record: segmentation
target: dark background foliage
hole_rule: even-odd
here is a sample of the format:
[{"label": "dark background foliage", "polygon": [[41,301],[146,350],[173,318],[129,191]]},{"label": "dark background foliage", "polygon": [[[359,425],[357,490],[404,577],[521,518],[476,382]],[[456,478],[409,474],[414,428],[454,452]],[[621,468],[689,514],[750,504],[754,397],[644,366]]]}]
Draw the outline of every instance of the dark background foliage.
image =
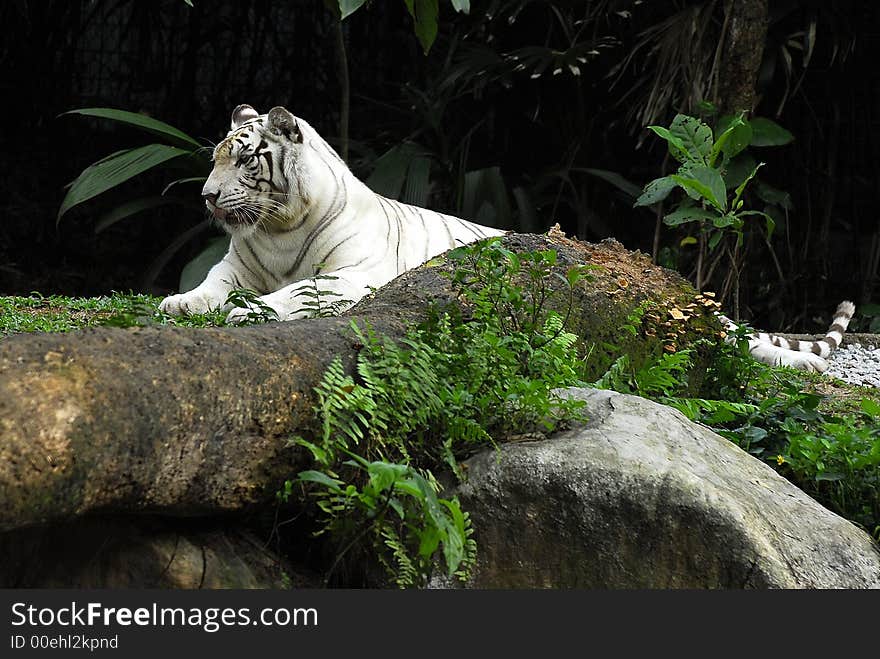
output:
[{"label": "dark background foliage", "polygon": [[[642,249],[688,273],[692,256],[680,243],[684,233],[663,227],[655,244],[656,214],[634,207],[624,181],[640,186],[670,169],[663,146],[643,128],[650,123],[667,125],[676,112],[696,113],[718,83],[716,47],[723,31],[726,1],[716,0],[541,2],[490,0],[472,2],[470,15],[457,14],[441,1],[440,33],[428,56],[423,54],[402,1],[375,0],[342,23],[351,105],[347,144],[352,168],[365,179],[389,165],[379,157],[392,148],[421,157],[429,176],[411,176],[399,191],[402,197],[508,228],[541,231],[558,221],[566,232],[592,241],[613,235],[631,249]],[[284,104],[339,146],[342,81],[337,22],[321,0],[235,2],[194,0],[192,8],[180,0],[22,0],[0,4],[4,38],[0,51],[0,80],[6,116],[0,172],[3,218],[0,224],[0,294],[37,292],[88,295],[131,289],[161,293],[176,289],[181,269],[215,232],[198,235],[161,266],[173,239],[205,219],[201,211],[171,206],[144,213],[96,234],[94,219],[109,206],[146,191],[160,191],[169,180],[149,175],[78,208],[55,222],[65,187],[85,166],[114,151],[145,142],[142,134],[109,122],[61,114],[73,108],[107,106],[142,112],[169,123],[208,143],[224,136],[232,107],[245,101],[263,111]],[[791,208],[773,236],[772,254],[757,232],[747,235],[741,314],[768,328],[813,328],[842,298],[873,302],[880,265],[880,231],[875,210],[880,156],[880,72],[880,6],[871,0],[790,2],[770,0],[767,38],[757,88],[757,115],[772,118],[796,135],[793,143],[761,152],[763,180],[791,197]],[[182,191],[197,199],[197,185]]]}]

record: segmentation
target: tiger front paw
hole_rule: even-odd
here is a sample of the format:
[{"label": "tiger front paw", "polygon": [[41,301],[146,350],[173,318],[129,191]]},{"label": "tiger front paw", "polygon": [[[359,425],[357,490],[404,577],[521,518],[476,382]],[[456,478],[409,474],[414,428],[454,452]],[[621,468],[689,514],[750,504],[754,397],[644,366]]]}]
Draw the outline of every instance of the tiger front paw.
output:
[{"label": "tiger front paw", "polygon": [[196,289],[189,292],[166,297],[159,305],[159,310],[167,314],[177,316],[208,313],[219,308],[224,305],[224,300],[220,299],[216,296],[209,293]]},{"label": "tiger front paw", "polygon": [[255,324],[265,322],[275,321],[280,319],[278,312],[259,298],[252,303],[248,303],[247,306],[237,306],[231,309],[226,317],[227,324]]}]

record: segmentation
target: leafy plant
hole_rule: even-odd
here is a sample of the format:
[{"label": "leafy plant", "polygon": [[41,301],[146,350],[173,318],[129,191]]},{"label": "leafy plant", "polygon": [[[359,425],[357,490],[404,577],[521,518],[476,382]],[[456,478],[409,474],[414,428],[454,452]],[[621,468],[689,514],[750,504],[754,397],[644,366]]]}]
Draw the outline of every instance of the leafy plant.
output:
[{"label": "leafy plant", "polygon": [[[168,193],[182,185],[203,182],[212,168],[208,149],[195,139],[173,126],[145,115],[112,108],[84,108],[63,113],[100,118],[141,130],[154,137],[160,137],[162,141],[118,151],[90,165],[71,183],[58,211],[57,221],[74,208],[123,185],[135,178],[152,171],[162,170],[174,176],[165,186],[161,193],[129,200],[102,213],[95,221],[95,232],[100,233],[119,222],[144,212],[170,205],[179,205],[202,213],[203,207],[194,194],[183,196]],[[150,266],[144,279],[150,282],[180,248],[209,227],[212,220],[206,219],[176,236]]]},{"label": "leafy plant", "polygon": [[319,282],[333,281],[338,279],[337,276],[321,274],[320,270],[325,266],[317,263],[314,276],[308,280],[311,285],[298,291],[294,297],[305,298],[303,305],[310,313],[310,317],[326,317],[337,316],[343,310],[351,305],[352,300],[342,299],[342,294],[328,289],[319,288]]},{"label": "leafy plant", "polygon": [[[406,7],[414,22],[414,31],[425,53],[428,53],[436,38],[438,29],[439,0],[403,0]],[[325,0],[325,4],[334,11],[338,11],[339,19],[343,20],[355,12],[367,3],[367,0]],[[470,9],[470,0],[449,0],[456,12],[468,13]]]},{"label": "leafy plant", "polygon": [[[720,118],[716,131],[696,117],[677,114],[669,127],[649,126],[650,130],[667,142],[669,154],[680,164],[675,173],[657,178],[648,183],[635,202],[635,207],[659,205],[677,188],[685,193],[663,217],[666,226],[677,227],[691,223],[697,224],[697,237],[688,236],[681,244],[697,243],[698,247],[695,285],[700,291],[711,276],[720,261],[717,257],[712,265],[708,263],[708,256],[720,246],[730,267],[728,279],[722,287],[722,300],[731,287],[734,292],[734,313],[738,312],[738,281],[743,259],[742,249],[747,217],[763,217],[767,246],[777,223],[768,211],[745,208],[744,193],[763,164],[754,160],[745,150],[749,145],[760,146],[783,144],[794,138],[771,120],[760,118],[746,120],[744,115]],[[764,185],[760,195],[766,199],[773,196],[769,186]],[[785,202],[780,194],[775,201]],[[729,235],[733,240],[724,241]]]},{"label": "leafy plant", "polygon": [[692,365],[692,353],[688,350],[682,350],[674,353],[664,353],[644,364],[639,369],[634,369],[628,355],[619,356],[600,379],[593,383],[594,387],[622,392],[665,401],[681,392],[686,385],[686,375]]},{"label": "leafy plant", "polygon": [[[535,232],[547,228],[542,217],[556,217],[570,210],[578,215],[578,234],[591,216],[583,181],[593,179],[589,169],[575,166],[575,160],[585,141],[584,106],[582,74],[600,53],[617,43],[613,38],[596,35],[612,4],[605,1],[585,6],[562,2],[506,1],[494,1],[484,10],[452,22],[442,41],[443,55],[427,61],[436,66],[423,85],[409,84],[401,87],[401,98],[392,104],[381,103],[383,114],[394,111],[394,119],[379,135],[374,155],[363,144],[359,167],[369,174],[365,182],[382,195],[423,206],[429,198],[431,205],[483,224]],[[521,166],[516,180],[502,168],[497,153],[507,151],[510,144],[524,144],[540,130],[548,130],[541,155],[559,153],[534,176]],[[504,108],[508,106],[517,89],[524,101],[509,117]],[[524,114],[531,117],[527,127],[519,123]],[[558,102],[555,92],[565,93],[566,102]]]},{"label": "leafy plant", "polygon": [[863,417],[821,418],[818,424],[808,424],[795,419],[787,419],[782,428],[788,435],[788,446],[776,459],[784,473],[788,472],[810,494],[837,512],[860,524],[880,540],[880,426],[876,421],[880,405],[865,398],[862,402]]},{"label": "leafy plant", "polygon": [[252,290],[244,288],[241,288],[230,291],[223,306],[230,305],[236,308],[247,309],[247,314],[239,323],[245,325],[258,324],[267,322],[276,321],[279,319],[276,311],[271,307],[261,300],[259,294]]},{"label": "leafy plant", "polygon": [[[763,460],[825,506],[861,526],[880,539],[880,404],[871,399],[863,399],[859,408],[834,413],[830,411],[823,396],[809,390],[803,373],[783,368],[773,368],[755,361],[735,346],[725,344],[718,347],[719,354],[712,363],[706,383],[720,399],[710,401],[690,400],[669,401],[692,418],[708,425],[756,457]],[[730,380],[731,374],[738,371],[740,380]]]},{"label": "leafy plant", "polygon": [[873,303],[860,304],[858,317],[853,319],[850,326],[850,331],[874,333],[880,333],[880,304]]},{"label": "leafy plant", "polygon": [[825,506],[860,525],[880,539],[880,427],[875,414],[880,408],[876,402],[866,399],[862,401],[860,413],[849,413],[838,416],[820,410],[821,396],[802,390],[801,386],[782,376],[783,387],[754,400],[753,404],[735,419],[715,419],[714,424],[719,433],[727,437],[752,454],[764,460]]},{"label": "leafy plant", "polygon": [[90,165],[71,183],[59,209],[57,219],[61,219],[69,210],[152,169],[167,166],[171,163],[189,168],[191,176],[175,179],[166,186],[162,195],[147,197],[129,202],[110,211],[98,220],[96,230],[100,231],[125,218],[140,212],[170,203],[179,203],[179,199],[165,195],[173,186],[190,182],[202,182],[211,168],[210,158],[206,156],[204,146],[196,140],[173,126],[141,114],[110,108],[84,108],[63,113],[102,118],[140,129],[152,135],[163,138],[164,143],[155,143],[118,151]]},{"label": "leafy plant", "polygon": [[[393,370],[406,384],[380,381],[369,375],[372,385],[360,386],[346,373],[337,359],[331,364],[316,392],[323,425],[323,434],[318,444],[300,438],[296,441],[311,451],[318,469],[299,472],[296,482],[316,485],[318,506],[327,518],[323,530],[345,540],[327,574],[328,580],[338,563],[352,547],[365,540],[378,549],[378,556],[400,586],[422,585],[430,571],[435,553],[440,546],[449,574],[453,574],[475,549],[470,537],[470,526],[456,499],[442,499],[437,496],[438,486],[428,470],[421,471],[408,464],[364,457],[360,454],[380,458],[387,453],[407,453],[401,437],[383,437],[382,429],[394,431],[394,423],[405,426],[398,433],[414,432],[427,416],[424,410],[406,404],[412,402],[430,402],[431,392],[413,378],[399,362]],[[418,388],[420,393],[410,393],[404,404],[415,417],[406,418],[388,405],[384,384],[396,384],[396,391]],[[410,362],[418,373],[425,375],[430,366],[426,361],[409,355]],[[365,375],[369,366],[359,363],[359,371]]]},{"label": "leafy plant", "polygon": [[[865,528],[880,539],[880,402],[866,397],[858,408],[831,413],[824,397],[810,390],[804,373],[787,368],[770,367],[750,357],[746,338],[749,328],[743,326],[734,334],[732,342],[699,342],[688,349],[650,359],[641,368],[634,368],[628,356],[620,356],[594,386],[647,397],[677,409],[690,419],[708,426],[755,457],[764,461],[827,507]],[[710,348],[708,367],[701,378],[699,391],[693,396],[685,396],[692,357],[701,346]]]},{"label": "leafy plant", "polygon": [[[316,468],[299,474],[297,482],[313,492],[323,517],[323,527],[338,543],[337,561],[354,547],[371,548],[401,586],[424,584],[440,551],[447,573],[465,577],[475,552],[468,519],[455,500],[439,499],[432,472],[441,469],[459,473],[458,459],[482,447],[495,445],[511,433],[544,433],[581,416],[582,402],[558,399],[551,390],[581,382],[575,337],[564,330],[564,314],[551,310],[547,278],[558,275],[566,285],[570,310],[572,288],[585,273],[579,266],[557,274],[555,252],[516,254],[504,248],[496,238],[449,252],[454,269],[450,275],[466,310],[465,316],[458,307],[436,309],[399,342],[375,334],[367,327],[351,326],[362,348],[357,359],[356,376],[348,374],[338,360],[332,363],[316,391],[315,413],[321,425],[310,438],[299,437],[293,441],[311,451]],[[282,492],[290,492],[295,482],[289,481]]]}]

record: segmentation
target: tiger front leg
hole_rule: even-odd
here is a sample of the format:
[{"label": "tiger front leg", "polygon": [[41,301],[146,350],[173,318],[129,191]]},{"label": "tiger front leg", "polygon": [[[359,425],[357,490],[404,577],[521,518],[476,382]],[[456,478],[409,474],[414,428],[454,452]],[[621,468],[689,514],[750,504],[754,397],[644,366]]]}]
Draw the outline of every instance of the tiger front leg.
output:
[{"label": "tiger front leg", "polygon": [[159,305],[159,309],[165,313],[177,316],[206,313],[220,309],[225,306],[229,293],[234,289],[242,286],[240,277],[231,263],[224,259],[210,270],[204,281],[197,287],[187,292],[169,296],[163,299]]},{"label": "tiger front leg", "polygon": [[260,297],[251,302],[243,301],[243,305],[232,309],[227,316],[227,322],[234,323],[248,322],[256,317],[272,320],[276,319],[282,321],[306,318],[337,315],[357,302],[374,288],[386,283],[366,272],[341,270],[323,273],[314,278],[297,281],[274,292]]}]

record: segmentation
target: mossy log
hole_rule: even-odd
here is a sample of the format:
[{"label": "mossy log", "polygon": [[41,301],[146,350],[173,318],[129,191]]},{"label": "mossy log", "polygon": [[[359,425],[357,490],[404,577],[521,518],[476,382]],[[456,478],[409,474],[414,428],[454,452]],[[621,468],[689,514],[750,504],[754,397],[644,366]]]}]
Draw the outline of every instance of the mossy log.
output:
[{"label": "mossy log", "polygon": [[[15,335],[0,341],[0,531],[88,514],[149,513],[184,517],[240,511],[271,501],[282,482],[307,465],[309,455],[286,440],[309,429],[312,419],[313,389],[336,356],[352,369],[359,346],[349,323],[368,323],[376,332],[399,338],[433,304],[457,303],[443,264],[411,270],[361,302],[344,316],[246,327],[195,329],[173,327],[95,328],[64,334]],[[570,326],[592,346],[613,342],[643,353],[685,344],[698,333],[718,330],[705,306],[694,303],[696,293],[680,276],[652,265],[645,255],[629,253],[613,240],[595,245],[573,241],[552,230],[548,235],[512,234],[503,239],[513,251],[555,249],[561,270],[576,262],[600,265],[591,278],[577,285]],[[659,327],[638,338],[619,331],[634,310],[646,302]],[[684,322],[671,309],[687,311]],[[564,304],[567,296],[559,295],[554,304]]]}]

